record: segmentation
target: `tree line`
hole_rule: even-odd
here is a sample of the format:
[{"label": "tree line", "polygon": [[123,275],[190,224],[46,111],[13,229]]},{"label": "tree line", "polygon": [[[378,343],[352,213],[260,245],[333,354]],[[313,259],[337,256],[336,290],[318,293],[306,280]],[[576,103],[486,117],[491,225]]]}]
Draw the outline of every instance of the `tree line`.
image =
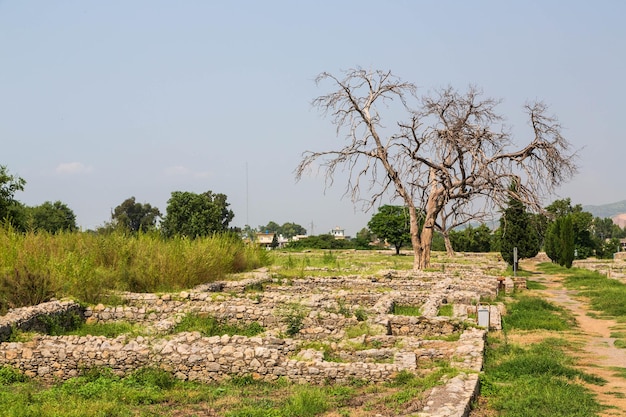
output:
[{"label": "tree line", "polygon": [[[512,266],[515,262],[513,254],[516,247],[519,259],[534,257],[543,249],[552,261],[566,267],[570,267],[575,259],[582,259],[594,256],[601,259],[612,258],[614,253],[620,250],[620,239],[626,238],[626,228],[621,228],[609,218],[594,217],[591,213],[584,211],[581,204],[572,205],[570,198],[557,200],[544,208],[541,213],[532,213],[518,200],[512,198],[500,217],[499,226],[493,230],[484,223],[477,225],[470,224],[464,227],[448,231],[447,238],[451,241],[446,245],[444,235],[441,231],[434,236],[432,246],[433,250],[446,251],[451,255],[455,252],[500,252],[504,260]],[[373,240],[383,240],[399,253],[400,247],[410,247],[410,231],[408,207],[386,205],[381,207],[368,224],[368,231],[374,235]],[[423,218],[423,214],[418,214],[417,218]]]},{"label": "tree line", "polygon": [[[110,220],[94,232],[107,233],[119,230],[132,233],[159,231],[164,237],[183,236],[191,238],[208,236],[217,233],[236,232],[237,230],[229,226],[234,216],[225,194],[209,192],[200,193],[173,191],[167,203],[166,214],[163,216],[159,209],[148,203],[137,202],[134,196],[125,200],[112,211]],[[24,179],[10,173],[6,166],[0,166],[0,220],[19,231],[45,231],[51,233],[66,231],[72,232],[78,230],[75,214],[68,206],[60,201],[52,202],[48,201],[38,206],[30,207],[23,204],[15,198],[15,192],[23,191],[26,184]]]},{"label": "tree line", "polygon": [[[519,199],[511,197],[501,216],[499,227],[493,230],[484,223],[448,229],[436,224],[438,233],[433,236],[432,249],[449,252],[500,252],[508,264],[513,264],[513,248],[517,248],[518,259],[532,257],[542,250],[555,262],[570,267],[574,259],[591,257],[610,258],[620,247],[620,239],[626,237],[626,228],[620,228],[609,218],[594,217],[591,213],[583,211],[581,204],[572,205],[570,198],[555,201],[543,209],[541,213],[531,213]],[[258,233],[273,233],[290,239],[298,235],[306,235],[306,229],[295,222],[278,223],[271,221],[254,229],[247,225],[243,230],[229,226],[234,216],[225,195],[209,191],[201,193],[174,191],[168,201],[165,216],[155,207],[147,203],[140,203],[133,197],[126,199],[112,211],[110,220],[96,230],[99,234],[120,230],[131,233],[159,231],[164,237],[186,236],[191,238],[226,232],[236,233],[244,237],[251,237]],[[409,207],[382,205],[365,226],[352,239],[338,240],[329,234],[310,236],[288,243],[290,249],[371,249],[392,246],[398,255],[402,247],[410,248],[412,244]],[[0,217],[18,231],[46,231],[52,233],[77,230],[76,216],[68,206],[60,201],[48,202],[30,208],[15,199],[15,193],[24,189],[26,181],[10,173],[5,166],[0,166]],[[424,213],[416,212],[420,228],[425,218]]]}]

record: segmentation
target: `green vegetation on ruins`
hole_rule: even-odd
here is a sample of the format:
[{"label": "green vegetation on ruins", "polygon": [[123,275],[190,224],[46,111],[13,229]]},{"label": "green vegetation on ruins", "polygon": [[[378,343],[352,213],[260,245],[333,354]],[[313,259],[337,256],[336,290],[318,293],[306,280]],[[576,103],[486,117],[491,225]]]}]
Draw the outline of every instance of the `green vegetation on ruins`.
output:
[{"label": "green vegetation on ruins", "polygon": [[385,384],[371,384],[367,381],[356,379],[342,385],[302,386],[280,379],[272,383],[256,380],[252,375],[240,376],[219,384],[203,384],[178,380],[164,371],[151,368],[142,368],[122,379],[106,368],[85,369],[81,376],[48,387],[8,367],[0,367],[0,402],[3,406],[1,415],[15,417],[39,416],[43,417],[64,415],[68,417],[125,416],[203,415],[211,410],[218,415],[233,417],[238,416],[263,416],[294,417],[319,416],[334,409],[341,416],[348,416],[355,407],[362,409],[365,416],[377,413],[388,415],[396,414],[423,400],[423,394],[433,387],[440,384],[444,376],[454,376],[456,372],[445,363],[435,364],[435,371],[422,377],[406,371],[398,373],[394,379]]},{"label": "green vegetation on ruins", "polygon": [[187,314],[169,333],[178,333],[188,331],[197,331],[207,337],[227,334],[231,336],[236,335],[252,337],[266,331],[261,325],[255,322],[246,324],[230,324],[226,322],[210,316],[203,316],[196,314]]}]

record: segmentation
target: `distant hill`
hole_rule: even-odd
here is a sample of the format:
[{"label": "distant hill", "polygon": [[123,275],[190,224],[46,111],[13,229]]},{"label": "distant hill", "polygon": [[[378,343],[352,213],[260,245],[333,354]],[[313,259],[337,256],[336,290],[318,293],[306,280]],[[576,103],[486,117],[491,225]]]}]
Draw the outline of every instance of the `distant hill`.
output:
[{"label": "distant hill", "polygon": [[619,202],[602,205],[589,205],[583,206],[583,210],[592,213],[594,217],[607,218],[613,218],[618,215],[626,213],[626,200],[624,200]]}]

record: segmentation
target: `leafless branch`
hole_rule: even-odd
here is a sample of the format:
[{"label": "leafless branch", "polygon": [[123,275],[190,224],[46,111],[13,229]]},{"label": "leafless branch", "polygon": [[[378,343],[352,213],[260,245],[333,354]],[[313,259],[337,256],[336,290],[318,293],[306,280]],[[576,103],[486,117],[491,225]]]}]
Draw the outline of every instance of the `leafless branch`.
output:
[{"label": "leafless branch", "polygon": [[[416,268],[428,266],[432,229],[437,227],[440,216],[445,224],[457,224],[486,216],[488,211],[505,204],[510,197],[510,184],[517,184],[516,198],[532,209],[540,210],[542,198],[576,173],[575,153],[571,152],[569,144],[561,134],[561,127],[556,118],[547,115],[547,107],[541,102],[525,105],[533,135],[525,147],[515,150],[508,128],[502,124],[503,118],[496,110],[500,100],[483,98],[480,90],[472,86],[463,94],[449,87],[418,99],[415,84],[404,82],[388,71],[368,71],[357,68],[346,71],[342,79],[328,73],[321,73],[315,81],[319,83],[330,81],[337,89],[333,92],[316,98],[312,103],[335,124],[338,136],[345,134],[345,144],[336,150],[319,152],[306,151],[295,172],[297,180],[317,163],[325,171],[326,187],[332,185],[338,168],[348,173],[345,192],[354,202],[363,201],[367,210],[391,192],[399,196],[410,209],[419,209],[425,216],[422,228],[418,229],[416,217],[411,220],[412,243],[416,254]],[[479,200],[486,202],[482,209],[475,209],[474,203]],[[383,119],[393,123],[388,126],[382,124]],[[416,109],[409,107],[414,101]]]}]

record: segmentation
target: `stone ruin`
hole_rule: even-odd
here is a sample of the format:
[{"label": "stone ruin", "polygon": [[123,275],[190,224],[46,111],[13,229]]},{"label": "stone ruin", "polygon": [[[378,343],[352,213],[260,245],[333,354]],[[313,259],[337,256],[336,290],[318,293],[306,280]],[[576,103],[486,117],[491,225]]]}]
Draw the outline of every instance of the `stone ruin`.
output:
[{"label": "stone ruin", "polygon": [[[301,384],[344,383],[359,379],[374,383],[385,382],[401,371],[415,371],[420,364],[443,359],[462,372],[432,391],[421,416],[465,416],[478,390],[478,375],[482,368],[485,337],[488,329],[500,329],[501,305],[482,305],[489,313],[489,328],[477,326],[476,311],[482,300],[495,298],[499,290],[511,291],[516,284],[511,280],[496,277],[470,265],[448,266],[445,272],[412,272],[386,271],[370,277],[349,276],[344,277],[288,279],[274,278],[266,269],[243,275],[243,279],[206,284],[187,291],[159,295],[124,293],[125,305],[112,306],[98,305],[84,307],[72,301],[53,301],[35,306],[12,310],[0,319],[0,366],[9,365],[29,376],[51,381],[71,378],[92,367],[108,367],[121,376],[146,365],[169,371],[179,379],[206,382],[218,382],[236,376],[250,375],[257,379],[272,381],[282,377]],[[257,323],[267,330],[256,337],[224,336],[203,337],[199,332],[170,333],[174,327],[187,314],[213,317],[228,323]],[[85,320],[90,323],[128,322],[143,326],[145,335],[134,337],[124,335],[114,338],[99,336],[48,336],[49,325],[70,325],[77,320]],[[303,313],[301,325],[296,334],[289,336],[285,315],[287,306],[296,306]],[[313,340],[329,343],[341,361],[325,361],[323,352],[311,348]],[[40,332],[27,342],[11,342],[11,334],[15,329]],[[351,339],[347,338],[345,331],[362,323],[376,331]],[[419,307],[420,316],[393,315],[395,305]],[[452,316],[438,316],[439,309],[448,303],[453,306]]]}]

